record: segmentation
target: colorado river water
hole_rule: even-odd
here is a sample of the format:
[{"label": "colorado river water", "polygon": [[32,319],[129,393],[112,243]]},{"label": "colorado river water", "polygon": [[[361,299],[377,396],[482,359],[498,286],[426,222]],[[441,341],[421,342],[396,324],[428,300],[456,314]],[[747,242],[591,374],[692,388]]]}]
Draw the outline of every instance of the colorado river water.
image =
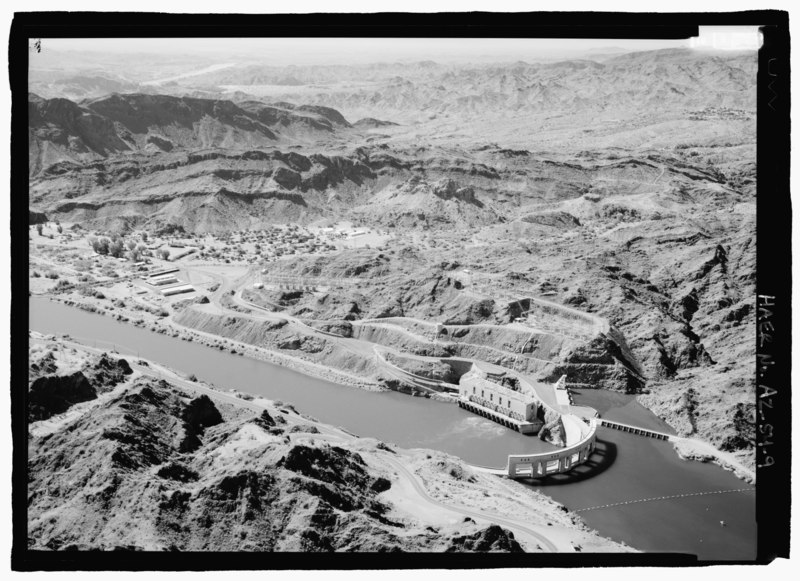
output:
[{"label": "colorado river water", "polygon": [[[474,464],[504,465],[506,455],[551,450],[551,446],[533,437],[523,436],[452,405],[392,392],[369,392],[319,380],[279,366],[243,357],[146,330],[38,297],[30,297],[30,329],[47,334],[68,334],[89,344],[96,341],[99,346],[115,345],[120,353],[138,354],[226,389],[232,389],[293,403],[299,411],[363,436],[373,437],[405,447],[426,447],[450,453]],[[600,427],[597,450],[588,463],[569,474],[554,476],[545,481],[530,480],[531,486],[578,512],[588,525],[604,535],[646,551],[694,553],[704,560],[747,560],[756,557],[755,489],[717,466],[682,460],[673,452],[671,444]],[[638,419],[640,424],[661,421],[629,398],[598,392],[587,395],[606,418],[624,420]],[[594,508],[625,502],[609,508]]]},{"label": "colorado river water", "polygon": [[423,447],[448,452],[472,463],[491,466],[505,466],[507,454],[553,451],[557,448],[535,437],[525,436],[450,404],[393,392],[370,392],[317,379],[278,365],[235,355],[192,342],[185,341],[119,322],[109,317],[95,314],[37,297],[30,297],[30,329],[47,334],[67,334],[90,345],[109,348],[115,346],[118,351],[152,360],[225,389],[232,389],[294,404],[299,411],[332,425],[342,427],[361,436],[373,437],[408,448]]}]

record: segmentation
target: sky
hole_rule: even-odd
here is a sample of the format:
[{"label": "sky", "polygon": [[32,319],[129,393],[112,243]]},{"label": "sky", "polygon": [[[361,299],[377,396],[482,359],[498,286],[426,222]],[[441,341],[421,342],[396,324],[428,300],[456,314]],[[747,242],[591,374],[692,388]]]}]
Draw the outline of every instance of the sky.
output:
[{"label": "sky", "polygon": [[173,39],[159,38],[131,39],[43,39],[43,47],[49,51],[65,52],[76,51],[101,53],[107,55],[114,53],[124,54],[153,53],[163,55],[191,55],[222,60],[227,58],[254,59],[275,65],[350,64],[373,62],[401,62],[427,60],[442,62],[510,61],[559,58],[597,51],[638,51],[695,46],[709,46],[712,42],[724,47],[739,47],[740,41],[752,41],[755,29],[751,28],[744,33],[726,34],[718,29],[695,40],[561,39],[457,39],[447,38],[401,39],[379,38],[184,38]]}]

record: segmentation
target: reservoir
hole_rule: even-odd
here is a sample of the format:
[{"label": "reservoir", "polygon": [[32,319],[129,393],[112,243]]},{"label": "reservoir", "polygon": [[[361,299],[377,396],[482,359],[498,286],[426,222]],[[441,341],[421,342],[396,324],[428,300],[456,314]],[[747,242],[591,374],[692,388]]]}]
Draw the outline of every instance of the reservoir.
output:
[{"label": "reservoir", "polygon": [[[537,438],[522,435],[452,405],[393,392],[369,392],[316,379],[276,365],[239,356],[153,332],[38,297],[30,297],[30,329],[47,334],[67,334],[87,344],[110,348],[112,343],[119,352],[153,360],[224,389],[233,389],[294,404],[298,410],[322,421],[366,437],[372,437],[407,448],[422,447],[445,451],[477,465],[504,466],[507,456],[555,449]],[[571,473],[553,476],[543,481],[530,480],[528,484],[578,513],[588,526],[609,537],[644,551],[691,553],[705,560],[748,560],[756,557],[755,488],[716,466],[680,460],[670,443],[599,427],[596,452],[588,462]],[[576,393],[576,402],[594,406],[606,418],[669,432],[662,422],[627,395],[590,390]]]}]

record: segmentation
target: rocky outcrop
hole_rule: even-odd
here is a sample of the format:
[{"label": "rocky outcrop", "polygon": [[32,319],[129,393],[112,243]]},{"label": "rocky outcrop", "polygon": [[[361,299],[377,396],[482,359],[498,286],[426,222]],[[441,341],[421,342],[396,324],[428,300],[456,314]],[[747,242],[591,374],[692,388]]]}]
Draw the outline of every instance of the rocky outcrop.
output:
[{"label": "rocky outcrop", "polygon": [[351,125],[340,112],[329,107],[314,105],[300,105],[295,108],[296,111],[307,112],[315,114],[328,120],[335,125],[346,127],[351,127]]},{"label": "rocky outcrop", "polygon": [[84,371],[99,391],[106,391],[127,380],[133,371],[128,362],[123,358],[113,358],[103,353],[94,365]]},{"label": "rocky outcrop", "polygon": [[[123,547],[130,550],[325,551],[517,551],[521,549],[510,532],[499,527],[478,528],[474,522],[463,523],[459,530],[425,528],[406,517],[399,521],[382,494],[392,489],[391,474],[377,468],[359,452],[342,445],[291,443],[268,410],[256,415],[230,406],[221,411],[205,396],[193,398],[163,381],[140,379],[121,396],[104,402],[49,436],[33,437],[30,443],[28,525],[29,547],[48,550],[106,550]],[[202,436],[202,444],[187,449],[183,444],[188,430]],[[315,434],[320,431],[313,424],[289,432]],[[453,460],[450,472],[465,469]],[[382,448],[378,453],[397,455]]]},{"label": "rocky outcrop", "polygon": [[347,338],[353,337],[353,325],[348,321],[344,320],[340,322],[332,322],[314,323],[313,327],[325,332]]},{"label": "rocky outcrop", "polygon": [[182,411],[181,418],[184,423],[184,429],[185,435],[180,444],[179,449],[184,452],[192,451],[198,448],[202,443],[200,437],[204,432],[206,428],[220,424],[223,420],[219,412],[213,403],[207,395],[202,395],[190,401],[188,405]]},{"label": "rocky outcrop", "polygon": [[523,552],[523,549],[515,539],[513,533],[502,528],[497,525],[492,525],[471,535],[465,535],[456,537],[452,539],[446,551],[449,552],[459,551],[482,552]]},{"label": "rocky outcrop", "polygon": [[399,124],[389,121],[381,120],[373,118],[363,118],[353,123],[354,127],[362,129],[369,129],[381,127],[395,126]]},{"label": "rocky outcrop", "polygon": [[276,464],[278,466],[330,485],[328,492],[332,495],[337,494],[337,490],[352,489],[353,495],[337,495],[337,508],[348,511],[364,507],[363,501],[357,497],[373,492],[380,492],[387,489],[385,478],[380,482],[368,474],[363,459],[358,455],[336,446],[320,448],[297,445],[290,449],[287,455]]},{"label": "rocky outcrop", "polygon": [[98,393],[81,370],[69,375],[63,376],[53,375],[40,377],[34,380],[30,387],[28,395],[28,421],[37,421],[47,419],[54,415],[62,413],[69,409],[74,404],[95,399]]},{"label": "rocky outcrop", "polygon": [[55,375],[58,371],[58,365],[53,351],[48,349],[43,354],[37,354],[31,353],[29,356],[29,379],[33,379],[47,375]]},{"label": "rocky outcrop", "polygon": [[277,345],[279,349],[294,351],[299,350],[308,353],[319,353],[325,348],[325,344],[323,341],[310,337],[302,337],[294,335],[280,341]]},{"label": "rocky outcrop", "polygon": [[756,405],[751,402],[742,402],[736,404],[732,416],[732,433],[724,436],[719,446],[721,450],[728,452],[732,452],[740,450],[753,449],[753,444],[756,439]]},{"label": "rocky outcrop", "polygon": [[42,224],[47,223],[48,219],[46,215],[42,212],[38,212],[33,210],[29,210],[29,225]]},{"label": "rocky outcrop", "polygon": [[566,212],[542,212],[529,214],[522,217],[520,221],[529,224],[533,224],[560,229],[571,229],[581,226],[580,221],[574,216]]},{"label": "rocky outcrop", "polygon": [[46,346],[42,349],[32,350],[29,360],[29,380],[28,409],[29,421],[39,421],[67,411],[74,404],[96,399],[98,395],[110,391],[120,384],[129,380],[133,371],[125,359],[112,357],[105,353],[80,358],[76,356],[65,356]]},{"label": "rocky outcrop", "polygon": [[548,408],[540,408],[540,418],[544,423],[538,433],[538,437],[542,440],[556,446],[563,447],[567,445],[567,440],[566,431],[562,420],[560,414],[553,411]]},{"label": "rocky outcrop", "polygon": [[445,361],[424,361],[405,357],[397,356],[388,352],[385,356],[388,362],[410,373],[431,379],[445,382],[457,385],[459,376],[455,371],[450,364]]}]

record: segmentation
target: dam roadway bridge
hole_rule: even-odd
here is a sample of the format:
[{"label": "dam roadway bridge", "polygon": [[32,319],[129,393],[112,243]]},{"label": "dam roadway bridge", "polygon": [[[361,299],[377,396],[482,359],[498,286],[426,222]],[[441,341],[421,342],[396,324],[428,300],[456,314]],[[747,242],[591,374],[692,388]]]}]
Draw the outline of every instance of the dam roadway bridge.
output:
[{"label": "dam roadway bridge", "polygon": [[625,424],[604,419],[597,419],[598,424],[601,426],[646,437],[663,440],[670,440],[671,436],[665,433],[638,427]]}]

